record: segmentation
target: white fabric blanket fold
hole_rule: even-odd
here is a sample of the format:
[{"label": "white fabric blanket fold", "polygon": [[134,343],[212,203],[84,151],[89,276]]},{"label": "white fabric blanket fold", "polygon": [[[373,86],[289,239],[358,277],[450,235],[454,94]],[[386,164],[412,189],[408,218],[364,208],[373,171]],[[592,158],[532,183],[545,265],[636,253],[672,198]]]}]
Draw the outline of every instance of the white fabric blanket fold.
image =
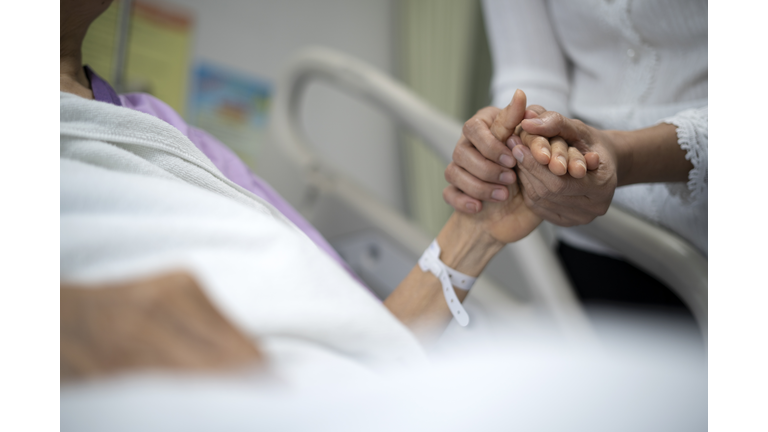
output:
[{"label": "white fabric blanket fold", "polygon": [[[230,198],[260,211],[265,212],[291,226],[291,222],[267,202],[226,178],[190,140],[174,127],[155,117],[140,112],[106,103],[88,100],[60,91],[60,145],[61,157],[85,162],[118,171],[131,172],[167,178],[175,178]],[[108,143],[127,152],[121,152],[104,148],[103,143]],[[143,163],[141,159],[151,164]]]},{"label": "white fabric blanket fold", "polygon": [[172,126],[146,114],[61,93],[61,220],[61,280],[102,281],[128,278],[181,268],[194,273],[218,307],[239,327],[263,344],[269,356],[291,359],[280,364],[288,375],[316,361],[339,373],[365,373],[372,367],[425,362],[424,352],[411,333],[349,275],[271,205],[226,179],[195,146]]}]

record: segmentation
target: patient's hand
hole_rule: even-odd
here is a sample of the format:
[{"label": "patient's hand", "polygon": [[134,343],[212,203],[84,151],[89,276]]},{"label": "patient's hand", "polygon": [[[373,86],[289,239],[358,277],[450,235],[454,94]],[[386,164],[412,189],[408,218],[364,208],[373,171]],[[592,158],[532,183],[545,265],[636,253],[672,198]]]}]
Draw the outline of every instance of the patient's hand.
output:
[{"label": "patient's hand", "polygon": [[518,186],[509,186],[511,198],[503,202],[485,202],[481,212],[474,215],[461,214],[461,216],[474,220],[487,233],[496,240],[504,244],[518,241],[524,238],[529,234],[542,222],[542,218],[533,213],[524,202],[523,195],[518,192]]},{"label": "patient's hand", "polygon": [[60,285],[60,375],[61,381],[139,369],[209,370],[259,364],[263,358],[256,346],[218,312],[192,277],[184,273],[173,273],[127,283],[96,286]]},{"label": "patient's hand", "polygon": [[[539,225],[541,219],[528,209],[519,190],[517,180],[506,186],[494,185],[495,189],[501,187],[506,189],[504,200],[489,200],[484,203],[480,212],[468,218],[480,224],[483,230],[495,240],[505,244],[517,241],[523,238]],[[526,110],[526,94],[519,89],[510,104],[502,110],[498,111],[488,129],[492,137],[499,143],[512,143],[511,137],[520,138],[513,134],[524,118],[538,115],[534,111]],[[450,204],[454,196],[463,195],[461,190],[453,183],[444,189],[444,197]],[[446,177],[450,182],[449,173],[451,166],[446,172]],[[460,152],[458,145],[453,158]],[[458,169],[455,163],[451,163],[454,169]]]}]

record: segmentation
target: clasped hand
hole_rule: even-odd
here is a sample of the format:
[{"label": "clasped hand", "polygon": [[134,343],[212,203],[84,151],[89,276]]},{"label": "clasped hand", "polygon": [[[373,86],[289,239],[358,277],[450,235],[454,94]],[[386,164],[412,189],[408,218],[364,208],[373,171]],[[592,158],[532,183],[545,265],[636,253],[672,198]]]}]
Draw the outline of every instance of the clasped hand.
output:
[{"label": "clasped hand", "polygon": [[457,210],[469,214],[475,214],[487,206],[504,201],[519,190],[526,205],[534,214],[558,226],[570,226],[586,224],[607,211],[617,185],[617,156],[615,139],[608,133],[535,105],[525,108],[526,98],[524,91],[518,90],[509,105],[502,110],[494,107],[485,107],[465,123],[462,135],[453,153],[453,160],[445,170],[445,178],[451,184],[444,189],[444,199]]}]

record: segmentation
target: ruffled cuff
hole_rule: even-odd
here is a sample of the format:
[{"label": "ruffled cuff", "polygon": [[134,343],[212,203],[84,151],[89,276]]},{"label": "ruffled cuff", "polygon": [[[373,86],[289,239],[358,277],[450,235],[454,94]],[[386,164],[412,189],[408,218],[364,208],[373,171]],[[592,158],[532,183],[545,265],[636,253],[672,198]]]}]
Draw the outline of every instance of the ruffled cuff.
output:
[{"label": "ruffled cuff", "polygon": [[688,176],[687,188],[676,187],[673,183],[668,185],[673,195],[680,195],[683,201],[691,203],[707,198],[708,188],[708,106],[701,108],[689,109],[662,120],[657,123],[667,123],[677,126],[678,145],[686,152],[685,159],[691,161],[693,167]]}]

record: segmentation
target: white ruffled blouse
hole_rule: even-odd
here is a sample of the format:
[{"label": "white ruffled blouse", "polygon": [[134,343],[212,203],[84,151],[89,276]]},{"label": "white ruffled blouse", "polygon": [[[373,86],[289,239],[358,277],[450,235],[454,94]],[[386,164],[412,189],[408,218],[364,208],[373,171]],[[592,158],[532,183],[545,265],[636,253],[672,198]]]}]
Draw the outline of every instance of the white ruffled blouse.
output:
[{"label": "white ruffled blouse", "polygon": [[[492,88],[494,106],[505,107],[518,87],[526,92],[529,104],[537,104],[603,129],[633,130],[664,122],[677,126],[678,142],[693,165],[688,183],[656,183],[625,186],[617,189],[613,202],[681,235],[703,252],[707,254],[708,200],[708,55],[707,2],[703,0],[680,0],[672,2],[663,0],[483,0],[484,11],[494,66]],[[560,234],[567,242],[598,252],[609,252],[605,247],[579,237],[565,228]]]}]

